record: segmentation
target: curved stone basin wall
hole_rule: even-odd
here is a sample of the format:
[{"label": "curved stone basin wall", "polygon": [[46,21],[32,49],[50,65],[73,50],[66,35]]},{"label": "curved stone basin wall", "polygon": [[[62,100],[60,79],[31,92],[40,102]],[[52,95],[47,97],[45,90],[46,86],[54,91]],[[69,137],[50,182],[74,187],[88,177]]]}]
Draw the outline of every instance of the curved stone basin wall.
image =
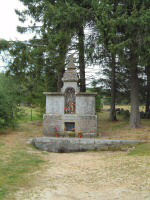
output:
[{"label": "curved stone basin wall", "polygon": [[141,143],[144,143],[144,141],[130,140],[106,140],[92,139],[82,138],[84,139],[74,138],[62,138],[46,137],[43,137],[39,138],[35,138],[32,140],[32,144],[37,148],[44,151],[62,153],[73,152],[77,152],[93,150],[121,150],[126,147],[131,147]]}]

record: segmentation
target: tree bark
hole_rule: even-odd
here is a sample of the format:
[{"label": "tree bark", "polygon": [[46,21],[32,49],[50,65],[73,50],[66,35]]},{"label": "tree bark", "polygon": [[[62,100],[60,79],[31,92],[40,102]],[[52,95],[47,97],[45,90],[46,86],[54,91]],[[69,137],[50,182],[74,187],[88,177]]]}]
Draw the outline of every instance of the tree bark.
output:
[{"label": "tree bark", "polygon": [[58,72],[57,81],[57,91],[60,92],[63,85],[63,81],[62,80],[65,69],[66,68],[62,69],[62,70]]},{"label": "tree bark", "polygon": [[65,62],[67,51],[68,46],[67,42],[63,41],[65,42],[62,41],[63,45],[62,43],[61,46],[59,50],[59,55],[57,63],[58,67],[57,68],[57,91],[60,92],[63,85],[63,80],[62,82],[63,75],[65,71]]},{"label": "tree bark", "polygon": [[130,124],[131,128],[139,128],[140,126],[140,120],[139,103],[139,85],[138,74],[138,70],[137,63],[138,65],[137,58],[131,51],[130,58],[130,65],[131,63],[130,69],[130,73],[131,89],[130,97],[131,99],[131,109],[130,120]]},{"label": "tree bark", "polygon": [[115,109],[116,101],[116,58],[115,54],[111,54],[111,104],[110,115],[110,119],[111,121],[115,121],[117,120],[116,113],[116,107]]},{"label": "tree bark", "polygon": [[146,92],[146,99],[145,112],[149,112],[150,110],[150,67],[147,66],[145,69],[146,74],[147,78]]},{"label": "tree bark", "polygon": [[85,35],[84,34],[84,28],[83,26],[79,26],[78,36],[79,44],[78,42],[79,57],[79,61],[80,77],[80,91],[82,92],[86,92],[86,87],[85,72],[85,60],[84,55],[85,51],[84,42]]}]

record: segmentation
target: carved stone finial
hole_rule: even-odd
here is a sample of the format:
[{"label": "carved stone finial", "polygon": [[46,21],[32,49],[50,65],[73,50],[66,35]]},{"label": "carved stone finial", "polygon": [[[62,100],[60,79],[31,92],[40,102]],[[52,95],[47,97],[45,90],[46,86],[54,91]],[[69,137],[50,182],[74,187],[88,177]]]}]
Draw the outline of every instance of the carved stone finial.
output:
[{"label": "carved stone finial", "polygon": [[77,72],[76,71],[76,67],[74,63],[76,59],[74,58],[74,54],[73,54],[69,56],[69,63],[66,71],[65,72],[62,80],[64,81],[62,82],[77,82],[78,80]]},{"label": "carved stone finial", "polygon": [[69,56],[69,60],[68,69],[75,69],[76,68],[74,63],[76,60],[76,58],[74,58],[74,54],[73,54]]}]

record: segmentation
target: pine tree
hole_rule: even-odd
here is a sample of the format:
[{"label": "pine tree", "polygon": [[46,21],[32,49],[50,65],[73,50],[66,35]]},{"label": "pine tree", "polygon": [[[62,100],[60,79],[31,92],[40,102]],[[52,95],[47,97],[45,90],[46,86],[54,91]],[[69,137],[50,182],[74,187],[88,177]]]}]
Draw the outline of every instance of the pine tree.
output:
[{"label": "pine tree", "polygon": [[[122,65],[126,65],[129,69],[130,73],[130,77],[131,99],[131,107],[130,124],[132,128],[138,128],[140,125],[139,102],[139,89],[138,70],[140,62],[141,56],[141,47],[144,43],[144,41],[148,36],[148,31],[149,27],[148,23],[150,18],[149,17],[150,13],[149,12],[149,5],[148,1],[143,2],[139,1],[110,1],[104,1],[98,2],[96,7],[97,13],[97,22],[99,30],[102,34],[106,32],[107,34],[108,45],[111,51],[115,51],[119,56],[120,61]],[[101,41],[105,41],[105,37],[103,37]],[[106,27],[111,27],[107,30]],[[144,33],[144,38],[142,37]]]}]

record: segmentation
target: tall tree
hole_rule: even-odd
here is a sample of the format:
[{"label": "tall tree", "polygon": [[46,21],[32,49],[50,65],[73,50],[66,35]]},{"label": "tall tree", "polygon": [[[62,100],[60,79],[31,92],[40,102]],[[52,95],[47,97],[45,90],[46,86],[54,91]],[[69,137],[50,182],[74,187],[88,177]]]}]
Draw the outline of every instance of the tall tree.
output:
[{"label": "tall tree", "polygon": [[84,43],[85,37],[84,32],[84,28],[81,24],[81,26],[79,26],[78,34],[78,38],[79,42],[78,43],[79,57],[79,61],[80,77],[80,90],[81,92],[85,92],[86,91],[86,87],[85,74],[85,48]]},{"label": "tall tree", "polygon": [[[57,89],[59,92],[62,85],[62,81],[61,81],[63,74],[65,66],[66,54],[68,50],[68,47],[71,41],[71,29],[66,32],[68,25],[65,20],[63,20],[66,11],[64,1],[55,2],[55,1],[44,1],[39,0],[35,2],[36,1],[29,1],[21,0],[19,1],[23,2],[26,7],[26,8],[23,12],[17,11],[16,12],[18,15],[20,20],[23,22],[25,21],[26,17],[31,16],[34,22],[30,27],[18,27],[18,31],[24,33],[29,30],[32,30],[35,34],[34,38],[32,39],[30,44],[32,47],[36,46],[36,49],[40,49],[44,47],[43,54],[43,60],[45,60],[45,64],[48,65],[49,63],[49,70],[47,66],[45,71],[50,75],[54,75],[57,81]],[[54,78],[52,77],[48,77],[52,79]],[[53,73],[49,73],[48,72],[52,72],[53,70]],[[40,23],[40,26],[37,24]],[[49,62],[48,64],[47,62],[48,60]]]},{"label": "tall tree", "polygon": [[115,121],[117,120],[116,113],[116,106],[115,108],[116,104],[116,56],[113,54],[111,54],[111,104],[110,117],[111,121]]},{"label": "tall tree", "polygon": [[[48,45],[46,50],[48,54],[51,58],[51,66],[49,67],[55,66],[57,76],[58,84],[57,82],[57,88],[59,92],[62,85],[61,81],[63,74],[65,66],[66,57],[68,49],[72,49],[71,41],[73,36],[78,36],[78,44],[76,50],[80,51],[79,52],[79,61],[80,79],[80,83],[81,91],[86,91],[85,78],[85,62],[84,39],[84,28],[87,22],[90,18],[90,13],[89,15],[91,5],[90,1],[75,1],[73,0],[68,2],[63,0],[59,1],[45,1],[37,0],[36,2],[32,0],[33,1],[19,0],[26,6],[26,10],[22,12],[18,11],[15,12],[19,15],[19,19],[23,22],[25,21],[27,16],[31,16],[34,20],[34,22],[36,23],[29,27],[18,27],[19,32],[24,32],[30,29],[38,34],[38,36],[43,44]],[[35,24],[41,22],[39,27],[37,24]]]},{"label": "tall tree", "polygon": [[107,66],[108,66],[110,70],[110,74],[109,76],[111,84],[110,89],[111,100],[110,109],[110,118],[112,121],[116,121],[117,120],[116,113],[116,107],[115,109],[116,103],[116,58],[117,53],[114,47],[115,44],[116,46],[116,29],[112,26],[111,26],[109,21],[111,17],[112,18],[115,18],[116,14],[116,10],[118,3],[119,2],[116,2],[112,4],[108,5],[111,7],[111,12],[107,15],[109,11],[110,7],[109,9],[106,1],[106,11],[103,10],[103,7],[105,3],[103,1],[101,2],[96,1],[95,0],[96,4],[93,4],[95,11],[96,17],[95,15],[96,20],[97,28],[99,32],[98,44],[101,46],[102,51],[100,50],[101,57],[105,60],[106,60]]},{"label": "tall tree", "polygon": [[[99,1],[96,7],[97,13],[97,21],[98,25],[100,24],[99,28],[100,34],[104,30],[106,25],[111,27],[109,34],[110,38],[113,38],[118,43],[113,43],[110,39],[108,40],[110,48],[115,50],[119,56],[121,64],[128,66],[130,72],[131,90],[131,105],[130,126],[133,128],[137,128],[140,126],[139,103],[139,95],[138,72],[138,67],[140,63],[141,49],[141,45],[144,43],[142,38],[144,32],[145,37],[148,37],[148,23],[150,14],[148,10],[148,1],[143,2],[139,1],[123,1],[119,2],[114,0],[110,1],[106,0],[106,1]],[[114,13],[114,4],[115,6],[115,15],[111,15]],[[101,19],[103,19],[103,23],[100,22]],[[143,30],[143,26],[147,27]]]}]

